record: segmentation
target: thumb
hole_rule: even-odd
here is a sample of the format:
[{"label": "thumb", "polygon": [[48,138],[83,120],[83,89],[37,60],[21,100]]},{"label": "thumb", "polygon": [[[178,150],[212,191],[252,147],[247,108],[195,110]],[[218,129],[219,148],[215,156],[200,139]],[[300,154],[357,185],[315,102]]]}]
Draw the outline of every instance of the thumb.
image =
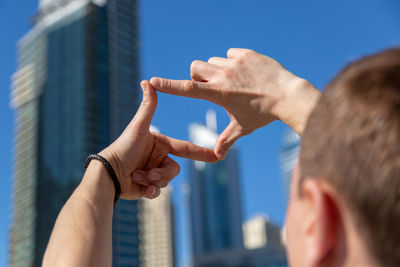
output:
[{"label": "thumb", "polygon": [[142,81],[141,84],[140,83],[143,93],[143,99],[134,119],[135,128],[139,130],[143,130],[148,131],[151,124],[151,121],[153,117],[156,110],[157,104],[157,94],[153,87],[152,86],[148,81]]},{"label": "thumb", "polygon": [[216,155],[219,160],[224,160],[230,147],[242,136],[243,136],[240,125],[234,120],[231,120],[230,124],[227,126],[225,130],[221,133],[216,142],[214,150]]}]

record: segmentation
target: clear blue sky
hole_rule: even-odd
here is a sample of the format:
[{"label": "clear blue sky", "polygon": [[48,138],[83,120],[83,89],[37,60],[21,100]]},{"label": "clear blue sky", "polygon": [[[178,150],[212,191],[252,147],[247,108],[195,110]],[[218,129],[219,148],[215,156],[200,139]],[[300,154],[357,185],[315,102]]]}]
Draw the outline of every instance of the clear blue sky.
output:
[{"label": "clear blue sky", "polygon": [[[319,88],[323,88],[329,81],[346,63],[363,55],[393,46],[400,45],[400,0],[346,0],[326,1],[312,0],[308,1],[226,0],[205,0],[199,1],[177,0],[140,0],[141,64],[142,79],[159,76],[181,79],[189,78],[189,67],[192,60],[199,59],[206,60],[212,56],[224,56],[227,49],[231,47],[239,47],[250,48],[275,58],[293,72],[311,81]],[[16,66],[16,42],[30,28],[29,21],[36,9],[37,0],[0,0],[0,7],[0,156],[0,168],[1,172],[0,189],[0,266],[6,266],[8,233],[11,211],[11,186],[13,115],[9,107],[10,77]],[[275,221],[281,224],[284,218],[278,154],[283,134],[286,128],[281,123],[277,122],[269,126],[259,130],[238,142],[241,160],[243,212],[245,219],[258,212],[266,213]],[[216,108],[219,120],[218,124],[220,131],[228,124],[228,118],[222,109],[203,101],[164,95],[160,95],[158,108],[153,123],[164,133],[177,138],[188,139],[187,127],[190,122],[204,122],[205,111],[209,108]],[[183,168],[182,172],[173,183],[177,214],[179,263],[186,261],[188,253],[188,239],[184,237],[187,224],[183,210],[183,199],[179,188],[187,178],[187,161],[179,160]]]}]

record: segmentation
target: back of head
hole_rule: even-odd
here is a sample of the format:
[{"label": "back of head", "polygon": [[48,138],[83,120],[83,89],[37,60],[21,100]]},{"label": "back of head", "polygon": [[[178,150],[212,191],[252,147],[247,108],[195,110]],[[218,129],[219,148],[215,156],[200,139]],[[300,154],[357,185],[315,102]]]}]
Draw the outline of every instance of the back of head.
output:
[{"label": "back of head", "polygon": [[325,90],[310,117],[302,139],[302,145],[300,155],[301,179],[312,177],[326,179],[339,193],[353,215],[353,219],[369,251],[382,266],[400,266],[400,192],[400,49],[392,49],[360,60],[349,65],[337,76]]}]

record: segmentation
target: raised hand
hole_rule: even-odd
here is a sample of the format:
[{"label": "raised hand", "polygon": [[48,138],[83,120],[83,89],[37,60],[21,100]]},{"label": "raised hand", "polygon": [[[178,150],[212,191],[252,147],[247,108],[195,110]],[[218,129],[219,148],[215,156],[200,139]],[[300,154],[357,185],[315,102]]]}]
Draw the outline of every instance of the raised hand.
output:
[{"label": "raised hand", "polygon": [[159,188],[167,185],[171,179],[178,175],[180,168],[178,164],[167,155],[170,154],[195,160],[210,162],[216,162],[217,158],[212,150],[200,147],[186,141],[177,140],[155,132],[150,132],[149,129],[157,104],[157,93],[148,81],[143,81],[141,84],[143,92],[143,100],[137,113],[123,133],[116,141],[100,153],[104,157],[111,163],[120,181],[122,193],[120,198],[129,199],[137,199],[141,197],[154,198],[158,196],[160,192]]},{"label": "raised hand", "polygon": [[309,114],[319,96],[319,91],[308,82],[297,77],[288,71],[279,63],[273,59],[248,49],[230,48],[227,53],[227,58],[213,57],[206,62],[195,60],[191,66],[191,80],[173,80],[154,77],[150,82],[156,90],[171,94],[196,98],[205,99],[224,107],[230,118],[230,123],[218,138],[214,150],[219,160],[224,159],[229,149],[237,139],[252,132],[258,128],[264,126],[277,119],[282,120],[301,135]]}]

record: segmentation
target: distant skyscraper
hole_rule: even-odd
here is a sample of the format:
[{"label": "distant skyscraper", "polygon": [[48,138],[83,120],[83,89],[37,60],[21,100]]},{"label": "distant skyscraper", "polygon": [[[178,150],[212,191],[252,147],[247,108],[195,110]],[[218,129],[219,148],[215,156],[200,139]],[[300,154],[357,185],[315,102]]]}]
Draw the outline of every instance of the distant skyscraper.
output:
[{"label": "distant skyscraper", "polygon": [[[139,94],[137,87],[139,75],[138,66],[136,0],[41,0],[33,29],[19,41],[18,69],[13,78],[13,90],[11,96],[11,105],[15,110],[16,122],[15,135],[13,221],[10,237],[9,252],[9,266],[40,266],[43,255],[57,214],[82,177],[84,171],[83,164],[87,155],[100,151],[119,135],[133,116],[138,106]],[[113,266],[139,266],[139,243],[138,234],[137,203],[133,201],[121,201],[114,212],[113,225]]]},{"label": "distant skyscraper", "polygon": [[171,187],[163,188],[159,197],[151,200],[147,199],[141,200],[139,206],[140,213],[139,218],[140,224],[140,253],[141,267],[175,267],[174,238],[173,207],[171,197]]},{"label": "distant skyscraper", "polygon": [[300,136],[290,129],[284,136],[283,144],[281,148],[280,157],[281,163],[282,181],[284,189],[284,199],[286,207],[289,201],[290,187],[291,179],[293,170],[297,162],[300,146]]},{"label": "distant skyscraper", "polygon": [[[239,163],[236,149],[233,147],[228,154],[224,161],[212,164],[194,161],[190,162],[190,207],[191,221],[192,243],[194,262],[194,266],[200,266],[197,262],[199,258],[208,253],[231,249],[239,249],[243,247],[242,228],[241,200],[239,186],[239,172],[238,167]],[[190,125],[189,129],[191,142],[206,147],[212,148],[217,138],[215,113],[207,112],[207,126],[196,124]]]},{"label": "distant skyscraper", "polygon": [[243,223],[243,228],[244,242],[245,248],[250,250],[264,247],[268,245],[271,246],[281,246],[280,233],[280,227],[270,222],[269,218],[265,215],[257,215]]}]

